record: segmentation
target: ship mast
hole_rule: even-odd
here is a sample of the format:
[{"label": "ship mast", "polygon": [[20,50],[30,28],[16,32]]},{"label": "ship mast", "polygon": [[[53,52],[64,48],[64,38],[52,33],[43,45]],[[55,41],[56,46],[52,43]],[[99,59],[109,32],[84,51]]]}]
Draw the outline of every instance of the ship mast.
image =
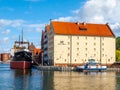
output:
[{"label": "ship mast", "polygon": [[23,28],[22,30],[22,44],[24,41],[23,37],[24,39],[23,34]]}]

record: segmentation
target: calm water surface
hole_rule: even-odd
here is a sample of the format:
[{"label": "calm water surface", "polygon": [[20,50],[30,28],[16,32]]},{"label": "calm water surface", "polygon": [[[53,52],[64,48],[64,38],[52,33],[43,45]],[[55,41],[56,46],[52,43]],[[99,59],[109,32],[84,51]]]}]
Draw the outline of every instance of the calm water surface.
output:
[{"label": "calm water surface", "polygon": [[18,70],[14,69],[10,69],[8,64],[0,64],[0,90],[120,90],[120,72],[92,72],[88,73],[72,72],[65,72],[53,71],[55,72],[49,71],[40,71],[36,69]]}]

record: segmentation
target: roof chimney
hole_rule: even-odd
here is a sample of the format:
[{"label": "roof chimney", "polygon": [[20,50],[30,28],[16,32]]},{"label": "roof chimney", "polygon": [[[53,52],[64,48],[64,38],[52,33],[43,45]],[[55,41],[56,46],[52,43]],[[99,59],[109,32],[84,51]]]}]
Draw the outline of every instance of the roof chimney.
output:
[{"label": "roof chimney", "polygon": [[109,25],[108,21],[106,24],[107,25]]},{"label": "roof chimney", "polygon": [[79,26],[80,23],[78,22],[74,23]]},{"label": "roof chimney", "polygon": [[86,25],[85,21],[84,23],[83,21],[83,25]]}]

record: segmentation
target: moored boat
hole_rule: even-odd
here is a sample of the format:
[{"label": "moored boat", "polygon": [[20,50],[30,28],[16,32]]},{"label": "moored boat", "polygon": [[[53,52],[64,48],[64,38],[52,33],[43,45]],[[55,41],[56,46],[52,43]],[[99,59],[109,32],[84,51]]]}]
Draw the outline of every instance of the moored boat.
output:
[{"label": "moored boat", "polygon": [[10,63],[10,67],[14,69],[26,69],[31,68],[32,62],[32,54],[29,50],[29,42],[27,42],[23,41],[23,30],[22,32],[22,40],[21,41],[19,40],[20,41],[15,41],[14,46],[14,55]]},{"label": "moored boat", "polygon": [[95,60],[93,59],[89,59],[87,63],[85,65],[81,66],[77,66],[76,70],[77,69],[79,71],[100,71],[108,69],[107,68],[107,66],[103,66],[99,63],[95,62]]},{"label": "moored boat", "polygon": [[32,60],[32,53],[28,51],[23,50],[15,52],[15,54],[11,62],[10,63],[10,67],[13,69],[26,69],[31,68]]}]

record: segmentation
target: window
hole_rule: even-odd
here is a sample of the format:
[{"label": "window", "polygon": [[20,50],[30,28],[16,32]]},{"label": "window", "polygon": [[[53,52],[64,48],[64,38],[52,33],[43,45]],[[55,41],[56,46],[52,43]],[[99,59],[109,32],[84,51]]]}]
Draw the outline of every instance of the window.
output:
[{"label": "window", "polygon": [[69,46],[68,49],[69,50],[70,50]]},{"label": "window", "polygon": [[66,63],[66,58],[65,61]]},{"label": "window", "polygon": [[96,37],[94,37],[94,40],[96,40]]},{"label": "window", "polygon": [[102,48],[102,51],[104,51],[104,48]]},{"label": "window", "polygon": [[77,39],[79,39],[79,36],[77,36]]},{"label": "window", "polygon": [[84,27],[81,27],[83,28],[79,27],[79,30],[86,31],[88,29]]},{"label": "window", "polygon": [[96,48],[94,48],[94,51],[96,51]]},{"label": "window", "polygon": [[94,47],[96,44],[97,43],[94,43]]},{"label": "window", "polygon": [[79,50],[79,48],[76,49]]},{"label": "window", "polygon": [[76,63],[76,58],[75,61]]},{"label": "window", "polygon": [[69,52],[68,55],[69,56],[70,56]]},{"label": "window", "polygon": [[61,44],[64,44],[64,41],[60,41]]},{"label": "window", "polygon": [[104,43],[102,43],[102,46],[104,46]]},{"label": "window", "polygon": [[104,57],[104,54],[101,55]]},{"label": "window", "polygon": [[70,43],[71,42],[68,42],[68,46]]},{"label": "window", "polygon": [[79,42],[77,42],[77,45],[79,45]]},{"label": "window", "polygon": [[94,58],[96,55],[97,54],[94,54]]},{"label": "window", "polygon": [[79,56],[79,53],[77,53],[77,56]]}]

